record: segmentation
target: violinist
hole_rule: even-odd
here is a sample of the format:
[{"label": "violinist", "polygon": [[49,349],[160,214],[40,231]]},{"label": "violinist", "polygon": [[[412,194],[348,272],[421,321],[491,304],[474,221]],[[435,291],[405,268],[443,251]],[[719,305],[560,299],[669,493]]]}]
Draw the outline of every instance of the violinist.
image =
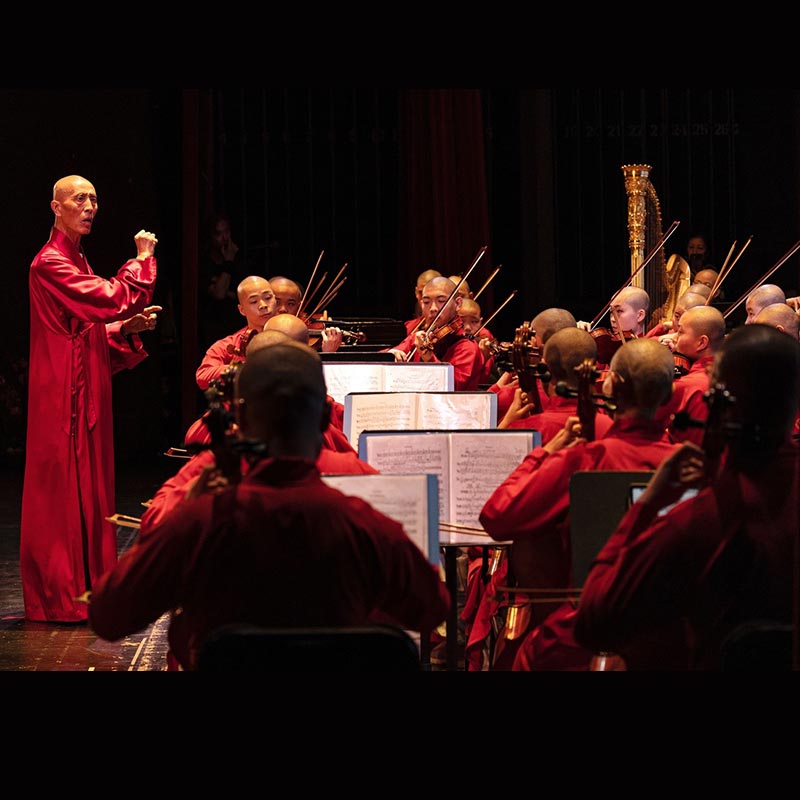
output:
[{"label": "violinist", "polygon": [[464,333],[478,344],[483,361],[480,383],[484,384],[489,382],[489,377],[494,364],[494,358],[489,345],[496,339],[491,332],[483,326],[483,320],[480,306],[474,299],[464,298],[459,309],[458,314],[462,321]]},{"label": "violinist", "polygon": [[775,328],[783,332],[796,339],[800,339],[800,312],[796,312],[788,303],[775,303],[767,306],[762,309],[754,319],[754,323],[765,324]]},{"label": "violinist", "polygon": [[[703,444],[724,441],[720,472],[707,472],[708,453],[692,443],[684,443],[659,467],[642,496],[629,510],[592,565],[582,593],[575,626],[575,639],[588,649],[619,652],[630,669],[715,670],[721,668],[724,639],[733,628],[750,619],[792,624],[796,563],[794,551],[798,528],[798,450],[789,437],[800,398],[800,343],[770,327],[755,323],[730,332],[714,361],[711,382],[715,389],[708,399],[715,405],[713,430],[707,429]],[[699,489],[697,495],[673,506],[688,487]],[[716,411],[717,398],[723,390],[732,400]]]},{"label": "violinist", "polygon": [[[568,418],[578,414],[578,396],[559,396],[554,389],[561,381],[570,389],[577,390],[579,382],[578,367],[586,360],[596,361],[596,343],[589,333],[577,328],[565,328],[553,334],[544,346],[543,359],[552,378],[544,384],[549,400],[547,407],[539,414],[530,414],[532,404],[522,405],[520,397],[521,391],[517,390],[512,405],[498,425],[498,429],[533,429],[541,432],[542,444],[546,444],[553,436],[563,428]],[[601,438],[612,425],[611,416],[601,409],[595,419],[596,438]]]},{"label": "violinist", "polygon": [[276,313],[276,299],[270,283],[264,278],[259,276],[249,276],[239,283],[237,288],[238,312],[246,319],[246,325],[237,331],[215,342],[208,348],[200,365],[196,371],[196,381],[199,388],[204,391],[208,389],[212,381],[218,379],[226,368],[232,364],[243,362],[247,344],[254,334],[262,330],[267,320]]},{"label": "violinist", "polygon": [[648,330],[645,336],[649,338],[654,338],[674,351],[679,321],[683,313],[690,308],[706,305],[706,297],[698,293],[687,291],[679,297],[675,305],[672,319],[666,322],[659,323]]},{"label": "violinist", "polygon": [[[671,396],[674,371],[673,360],[668,350],[651,339],[641,338],[627,343],[613,355],[603,392],[614,403],[613,423],[603,437],[590,442],[581,438],[579,417],[570,417],[561,431],[543,446],[534,448],[487,500],[479,516],[482,527],[496,540],[511,540],[509,572],[520,586],[545,589],[570,586],[569,479],[578,470],[653,470],[678,446],[669,442],[664,427],[655,420],[656,409]],[[511,669],[515,670],[588,669],[593,652],[576,646],[570,632],[573,603],[531,603],[531,630],[513,646]],[[506,658],[502,668],[510,668]]]},{"label": "violinist", "polygon": [[577,326],[589,330],[596,340],[598,349],[598,367],[602,369],[607,367],[613,354],[623,344],[623,336],[626,341],[645,336],[650,304],[650,297],[644,289],[634,286],[628,286],[617,293],[610,305],[610,328],[596,327],[592,330],[587,322],[579,322]]},{"label": "violinist", "polygon": [[673,356],[679,354],[686,358],[689,368],[688,372],[675,380],[672,398],[659,412],[658,417],[666,421],[671,440],[677,442],[689,440],[699,445],[702,439],[702,430],[696,426],[680,427],[673,418],[675,414],[682,414],[699,421],[705,420],[708,410],[704,397],[709,388],[709,373],[714,358],[724,342],[726,325],[722,313],[715,307],[702,305],[687,310],[680,318]]},{"label": "violinist", "polygon": [[303,293],[301,286],[291,279],[281,276],[275,276],[268,279],[275,295],[276,301],[276,305],[275,314],[282,314],[286,313],[290,314],[297,315],[299,311]]},{"label": "violinist", "polygon": [[404,322],[406,328],[407,334],[411,334],[413,330],[422,328],[422,319],[421,302],[422,292],[426,284],[435,277],[443,277],[439,271],[432,268],[428,268],[420,273],[417,278],[415,286],[415,296],[414,317]]},{"label": "violinist", "polygon": [[454,391],[473,391],[477,389],[480,381],[483,360],[477,343],[466,336],[458,312],[463,300],[455,291],[456,285],[449,278],[437,277],[428,282],[422,292],[421,303],[424,330],[419,330],[409,335],[395,347],[387,350],[395,355],[396,361],[431,362],[451,363],[454,368]]},{"label": "violinist", "polygon": [[746,300],[745,305],[747,315],[744,325],[753,324],[760,311],[769,305],[777,303],[786,303],[786,299],[784,291],[778,286],[774,284],[762,284],[752,291],[748,296]]}]

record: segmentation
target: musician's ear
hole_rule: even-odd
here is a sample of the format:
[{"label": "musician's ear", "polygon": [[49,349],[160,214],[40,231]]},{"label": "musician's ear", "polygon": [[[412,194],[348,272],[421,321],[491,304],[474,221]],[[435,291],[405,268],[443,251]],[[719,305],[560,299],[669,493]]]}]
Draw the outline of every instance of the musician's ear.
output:
[{"label": "musician's ear", "polygon": [[330,424],[332,411],[332,404],[330,399],[328,398],[323,405],[320,428],[321,431],[326,431]]}]

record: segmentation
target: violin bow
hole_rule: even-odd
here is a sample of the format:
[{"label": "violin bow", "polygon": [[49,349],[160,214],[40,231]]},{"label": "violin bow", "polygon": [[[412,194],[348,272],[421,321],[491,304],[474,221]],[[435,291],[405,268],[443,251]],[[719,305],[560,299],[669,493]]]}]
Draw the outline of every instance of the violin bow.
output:
[{"label": "violin bow", "polygon": [[299,305],[298,310],[298,317],[302,310],[306,301],[308,291],[312,283],[313,283],[314,277],[319,267],[324,254],[324,248],[320,253],[318,259],[307,284]]},{"label": "violin bow", "polygon": [[770,277],[792,256],[800,249],[800,240],[795,243],[785,255],[769,270],[746,292],[732,305],[727,310],[722,316],[726,318],[745,301],[750,294]]},{"label": "violin bow", "polygon": [[498,273],[503,264],[498,265],[483,285],[474,296],[473,299],[477,301],[478,298],[483,292]]},{"label": "violin bow", "polygon": [[309,316],[315,316],[328,303],[333,299],[347,278],[339,280],[342,274],[348,265],[349,264],[345,263],[335,277],[327,291],[321,297],[312,311]]},{"label": "violin bow", "polygon": [[594,329],[602,318],[607,312],[613,303],[614,299],[626,288],[631,284],[636,276],[649,264],[680,224],[680,221],[676,220],[671,225],[667,232],[663,235],[654,247],[643,261],[634,271],[621,287],[611,298],[598,315],[594,318],[590,324],[590,331]]},{"label": "violin bow", "polygon": [[482,326],[483,328],[487,328],[488,326],[498,314],[511,300],[517,294],[517,290],[515,288],[509,296],[496,310],[486,321]]},{"label": "violin bow", "polygon": [[733,244],[724,264],[722,266],[716,280],[713,285],[709,296],[706,300],[705,305],[709,305],[721,286],[722,283],[729,274],[733,267],[738,261],[754,237],[751,235],[736,257],[730,265],[726,267],[737,242],[735,240]]}]

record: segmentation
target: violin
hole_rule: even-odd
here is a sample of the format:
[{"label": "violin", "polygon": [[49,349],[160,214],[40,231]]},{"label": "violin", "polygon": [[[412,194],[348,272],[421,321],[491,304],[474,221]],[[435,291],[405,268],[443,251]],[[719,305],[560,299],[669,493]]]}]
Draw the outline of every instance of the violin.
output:
[{"label": "violin", "polygon": [[258,332],[257,330],[248,328],[247,330],[240,335],[235,345],[230,343],[227,346],[227,351],[229,354],[242,361],[245,359],[246,351],[248,345],[251,340]]},{"label": "violin", "polygon": [[595,441],[595,416],[598,408],[606,410],[612,413],[617,409],[612,397],[593,391],[600,374],[593,359],[586,359],[574,369],[578,376],[578,388],[572,388],[564,381],[559,381],[556,385],[555,390],[556,394],[562,397],[578,397],[578,417],[581,424],[581,437],[589,441]]},{"label": "violin", "polygon": [[551,377],[546,365],[541,361],[542,351],[531,342],[536,333],[527,321],[521,326],[516,329],[514,341],[511,346],[511,355],[513,370],[517,376],[522,395],[521,399],[524,405],[529,403],[533,405],[532,414],[542,414],[541,398],[538,389],[537,380],[548,382]]},{"label": "violin", "polygon": [[597,362],[603,364],[609,364],[614,354],[624,342],[637,338],[636,334],[631,331],[623,331],[621,335],[615,332],[611,329],[603,328],[595,328],[590,333],[595,341],[597,348]]},{"label": "violin", "polygon": [[429,330],[424,331],[424,342],[417,348],[421,351],[432,351],[438,343],[451,334],[457,334],[463,332],[463,321],[461,317],[457,315],[448,322]]},{"label": "violin", "polygon": [[342,343],[350,345],[354,345],[363,343],[367,341],[367,337],[365,333],[361,331],[354,331],[343,328],[338,321],[321,317],[311,316],[307,317],[301,317],[306,324],[310,332],[315,331],[320,331],[319,335],[315,336],[310,333],[309,345],[313,347],[322,341],[321,333],[325,328],[332,327],[336,327],[340,329],[342,334]]}]

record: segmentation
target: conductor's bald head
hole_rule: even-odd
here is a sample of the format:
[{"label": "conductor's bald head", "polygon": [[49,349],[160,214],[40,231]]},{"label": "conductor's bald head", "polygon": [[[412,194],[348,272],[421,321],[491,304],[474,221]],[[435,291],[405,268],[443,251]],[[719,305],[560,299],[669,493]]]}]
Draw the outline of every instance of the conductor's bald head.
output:
[{"label": "conductor's bald head", "polygon": [[321,432],[326,426],[327,394],[322,365],[319,355],[308,346],[288,340],[250,352],[236,377],[236,394],[240,428],[245,436],[266,442],[270,455],[285,455],[316,458],[321,444]]}]

